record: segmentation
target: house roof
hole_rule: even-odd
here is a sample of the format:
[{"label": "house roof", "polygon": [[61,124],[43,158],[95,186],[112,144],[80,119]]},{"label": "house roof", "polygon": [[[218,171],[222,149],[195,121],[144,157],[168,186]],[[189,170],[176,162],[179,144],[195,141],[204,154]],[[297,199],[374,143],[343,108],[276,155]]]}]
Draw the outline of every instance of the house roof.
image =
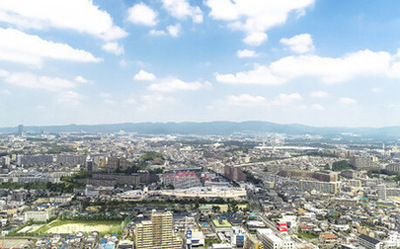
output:
[{"label": "house roof", "polygon": [[333,234],[325,234],[321,236],[326,239],[336,239],[339,237]]}]

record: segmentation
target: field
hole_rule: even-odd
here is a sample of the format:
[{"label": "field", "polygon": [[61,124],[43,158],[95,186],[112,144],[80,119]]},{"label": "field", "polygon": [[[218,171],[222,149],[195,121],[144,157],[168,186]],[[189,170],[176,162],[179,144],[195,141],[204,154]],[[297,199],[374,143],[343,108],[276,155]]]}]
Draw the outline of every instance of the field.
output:
[{"label": "field", "polygon": [[26,239],[9,238],[5,238],[2,242],[4,243],[2,245],[0,241],[0,248],[24,248],[26,245],[27,247],[33,242]]},{"label": "field", "polygon": [[110,233],[112,234],[121,232],[123,228],[121,224],[123,222],[121,221],[81,221],[57,220],[50,223],[39,228],[35,233],[44,234],[73,234],[79,232],[88,233],[94,231],[104,234],[105,233]]}]

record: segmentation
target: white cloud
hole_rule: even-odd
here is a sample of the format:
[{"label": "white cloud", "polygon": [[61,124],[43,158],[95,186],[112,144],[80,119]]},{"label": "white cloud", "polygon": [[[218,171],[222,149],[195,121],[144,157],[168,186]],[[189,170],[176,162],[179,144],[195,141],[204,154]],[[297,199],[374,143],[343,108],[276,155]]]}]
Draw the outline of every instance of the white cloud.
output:
[{"label": "white cloud", "polygon": [[295,105],[293,108],[297,110],[299,110],[303,111],[308,109],[309,108],[305,105]]},{"label": "white cloud", "polygon": [[233,1],[229,0],[206,0],[206,5],[211,8],[210,16],[215,19],[220,20],[227,21],[232,29],[242,30],[250,35],[258,32],[263,33],[273,27],[279,25],[284,24],[290,14],[295,12],[300,13],[304,13],[304,8],[311,6],[314,2],[314,0],[287,0],[271,1],[249,0],[237,0]]},{"label": "white cloud", "polygon": [[160,94],[152,94],[148,95],[143,95],[141,98],[141,100],[147,103],[163,103],[161,102],[171,103],[176,102],[176,99],[175,99],[171,97],[166,97]]},{"label": "white cloud", "polygon": [[67,107],[75,107],[81,105],[82,95],[79,94],[79,93],[72,91],[61,92],[57,97],[57,102],[59,102],[61,104],[66,106]]},{"label": "white cloud", "polygon": [[98,95],[102,98],[112,98],[111,94],[107,93],[101,93]]},{"label": "white cloud", "polygon": [[106,93],[100,93],[100,95],[99,95],[102,100],[102,103],[108,105],[112,105],[116,104],[116,103],[111,95],[112,94]]},{"label": "white cloud", "polygon": [[325,109],[322,105],[318,104],[314,104],[313,106],[312,104],[312,109],[320,111],[326,110]]},{"label": "white cloud", "polygon": [[47,109],[47,107],[42,105],[39,105],[35,106],[35,109],[39,111],[42,111]]},{"label": "white cloud", "polygon": [[322,82],[330,84],[344,82],[351,80],[357,77],[375,76],[392,77],[400,77],[400,66],[398,73],[395,67],[397,63],[398,57],[385,51],[375,52],[368,50],[362,50],[357,52],[348,54],[342,57],[335,58],[331,57],[322,57],[314,55],[310,55],[288,56],[271,63],[269,66],[255,64],[254,69],[233,74],[222,74],[216,73],[216,80],[221,82],[230,83],[257,84],[282,84],[288,81],[302,77],[314,77],[319,78]]},{"label": "white cloud", "polygon": [[138,108],[139,111],[147,111],[154,108],[160,109],[158,108],[161,104],[164,108],[167,105],[176,104],[174,103],[180,102],[176,99],[171,97],[167,97],[160,94],[152,94],[148,95],[145,95],[140,98],[140,104],[141,104]]},{"label": "white cloud", "polygon": [[124,49],[122,45],[121,45],[116,42],[106,42],[102,47],[102,49],[110,53],[112,53],[116,55],[120,55],[124,53]]},{"label": "white cloud", "polygon": [[268,67],[263,66],[259,65],[255,65],[253,70],[250,70],[245,72],[241,72],[234,74],[220,74],[216,73],[216,80],[220,82],[226,83],[237,84],[256,84],[273,85],[277,85],[281,84],[285,82],[285,80],[272,74]]},{"label": "white cloud", "polygon": [[9,72],[5,70],[0,69],[0,77],[5,77],[9,75]]},{"label": "white cloud", "polygon": [[167,30],[170,35],[174,37],[177,37],[181,29],[181,25],[178,23],[175,25],[171,25],[167,27]]},{"label": "white cloud", "polygon": [[127,20],[135,24],[139,24],[149,26],[155,26],[157,23],[157,13],[152,9],[143,3],[138,3],[140,4],[136,4],[130,8],[129,7],[128,13],[129,15]]},{"label": "white cloud", "polygon": [[328,83],[335,83],[347,81],[359,76],[370,76],[374,75],[385,74],[390,65],[391,55],[386,52],[374,52],[369,50],[357,51],[359,52],[352,53],[340,58],[321,57],[317,56],[305,55],[296,57],[292,56],[286,57],[274,62],[270,65],[270,69],[276,74],[284,76],[288,79],[309,76],[320,77],[323,82]]},{"label": "white cloud", "polygon": [[354,99],[347,97],[343,97],[339,99],[339,103],[345,105],[352,105],[357,104],[357,101]]},{"label": "white cloud", "polygon": [[182,90],[187,91],[195,91],[203,88],[207,88],[211,86],[211,84],[207,82],[201,82],[197,81],[193,82],[185,82],[177,78],[171,77],[172,78],[167,78],[163,79],[156,83],[152,84],[147,88],[152,91],[165,92],[173,92]]},{"label": "white cloud", "polygon": [[240,58],[251,58],[258,57],[258,55],[255,51],[246,49],[242,50],[238,50],[237,52],[237,56]]},{"label": "white cloud", "polygon": [[286,105],[290,104],[294,102],[302,99],[302,96],[298,93],[285,94],[281,93],[276,97],[272,103],[272,104],[277,105]]},{"label": "white cloud", "polygon": [[202,23],[203,21],[203,17],[201,9],[197,6],[191,6],[187,0],[162,0],[164,8],[168,11],[171,15],[180,20],[182,20],[188,17],[192,18],[193,22],[198,23]]},{"label": "white cloud", "polygon": [[81,76],[76,76],[74,80],[79,83],[88,83],[88,80]]},{"label": "white cloud", "polygon": [[387,107],[388,108],[392,109],[397,108],[399,108],[400,106],[399,104],[388,104]]},{"label": "white cloud", "polygon": [[314,91],[310,93],[310,96],[316,98],[324,98],[328,96],[328,93],[324,91]]},{"label": "white cloud", "polygon": [[9,28],[5,29],[0,29],[0,60],[2,60],[19,63],[30,65],[40,66],[44,59],[53,59],[83,62],[99,62],[103,59],[96,58],[89,52],[82,50],[75,49],[66,44],[60,43],[55,43],[50,41],[44,40],[37,36],[33,35],[29,35],[17,30]]},{"label": "white cloud", "polygon": [[383,91],[383,89],[382,88],[374,87],[376,88],[372,88],[371,91],[375,93],[379,93]]},{"label": "white cloud", "polygon": [[307,53],[311,52],[315,50],[312,39],[310,34],[301,34],[295,36],[291,38],[283,38],[279,41],[288,47],[288,48],[297,53]]},{"label": "white cloud", "polygon": [[10,95],[11,93],[9,90],[5,89],[4,89],[0,91],[1,94],[6,95]]},{"label": "white cloud", "polygon": [[137,102],[135,98],[131,97],[129,98],[124,102],[127,104],[136,104]]},{"label": "white cloud", "polygon": [[134,74],[134,78],[135,80],[146,81],[151,81],[156,80],[156,76],[154,74],[147,72],[144,70],[140,70],[135,76]]},{"label": "white cloud", "polygon": [[124,59],[121,59],[119,63],[120,66],[123,67],[127,66],[128,62]]},{"label": "white cloud", "polygon": [[267,100],[264,97],[260,96],[255,96],[247,94],[242,94],[238,96],[236,96],[232,95],[227,97],[227,101],[228,105],[241,106],[245,106],[249,107],[254,106],[266,105],[267,104]]},{"label": "white cloud", "polygon": [[244,38],[243,41],[245,43],[252,46],[258,46],[265,42],[268,38],[267,34],[262,32],[253,32],[255,33],[251,33]]},{"label": "white cloud", "polygon": [[76,87],[76,84],[73,82],[65,79],[48,77],[49,76],[38,76],[31,73],[23,72],[21,73],[11,73],[4,78],[4,82],[9,84],[27,88],[37,89],[49,91],[59,91]]},{"label": "white cloud", "polygon": [[99,9],[99,7],[94,5],[92,0],[71,0],[67,1],[61,0],[37,0],[33,1],[29,0],[2,0],[0,3],[0,22],[4,22],[24,28],[43,29],[51,28],[75,30],[80,33],[86,33],[100,38],[106,40],[116,40],[127,36],[127,33],[119,27],[113,24],[113,20],[107,12]]},{"label": "white cloud", "polygon": [[157,30],[153,29],[149,31],[149,34],[153,36],[163,36],[168,34],[166,32],[162,30]]}]

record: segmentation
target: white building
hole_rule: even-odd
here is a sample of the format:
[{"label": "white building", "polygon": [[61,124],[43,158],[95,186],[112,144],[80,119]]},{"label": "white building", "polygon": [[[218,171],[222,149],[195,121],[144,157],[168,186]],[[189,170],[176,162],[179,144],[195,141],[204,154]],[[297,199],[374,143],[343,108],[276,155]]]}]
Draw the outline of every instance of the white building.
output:
[{"label": "white building", "polygon": [[358,237],[359,243],[359,244],[367,249],[383,249],[384,247],[384,243],[376,239],[366,235],[362,234]]},{"label": "white building", "polygon": [[297,226],[297,216],[293,215],[283,215],[281,219],[280,218],[279,223],[286,223],[288,228],[296,228]]},{"label": "white building", "polygon": [[386,249],[399,248],[400,248],[400,233],[395,231],[391,231],[389,234],[388,238],[384,241],[385,247]]},{"label": "white building", "polygon": [[46,208],[48,209],[37,211],[26,211],[25,214],[25,222],[27,222],[30,220],[41,222],[44,222],[48,220],[53,216],[54,212],[53,213],[53,208]]},{"label": "white building", "polygon": [[257,236],[262,242],[264,246],[264,249],[294,249],[294,243],[290,238],[289,236],[283,237],[281,237],[275,234],[272,229],[266,228],[268,229],[257,229]]}]

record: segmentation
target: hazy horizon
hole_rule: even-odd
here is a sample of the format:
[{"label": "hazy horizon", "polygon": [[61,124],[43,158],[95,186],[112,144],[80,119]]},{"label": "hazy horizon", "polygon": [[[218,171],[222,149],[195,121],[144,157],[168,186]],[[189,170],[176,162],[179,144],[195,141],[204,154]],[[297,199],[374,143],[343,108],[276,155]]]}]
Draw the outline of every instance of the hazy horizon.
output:
[{"label": "hazy horizon", "polygon": [[246,120],[240,121],[218,120],[212,120],[210,121],[154,121],[132,122],[121,122],[99,123],[75,123],[53,124],[45,124],[41,125],[33,124],[20,124],[12,126],[0,126],[0,128],[16,128],[20,125],[23,125],[23,127],[49,127],[74,126],[72,125],[81,126],[86,126],[109,125],[132,124],[143,124],[147,123],[156,124],[167,124],[171,123],[175,124],[192,123],[196,124],[209,123],[225,123],[223,122],[232,123],[238,123],[258,122],[262,122],[274,124],[279,125],[298,125],[319,128],[340,128],[359,129],[368,128],[377,129],[381,128],[400,127],[400,125],[386,126],[322,126],[314,125],[299,123],[282,123],[274,122],[263,120]]}]

